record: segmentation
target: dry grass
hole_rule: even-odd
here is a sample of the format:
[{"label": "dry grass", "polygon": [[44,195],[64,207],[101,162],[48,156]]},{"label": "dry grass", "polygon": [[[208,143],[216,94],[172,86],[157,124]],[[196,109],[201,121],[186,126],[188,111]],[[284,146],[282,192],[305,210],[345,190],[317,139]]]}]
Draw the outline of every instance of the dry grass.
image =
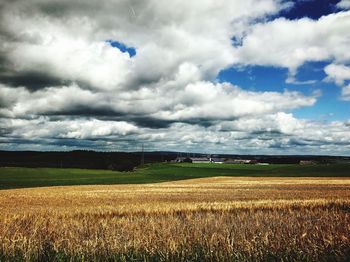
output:
[{"label": "dry grass", "polygon": [[176,182],[142,185],[88,186],[61,187],[6,190],[0,191],[0,261],[13,260],[78,260],[115,260],[119,261],[128,260],[216,261],[249,260],[346,260],[350,258],[350,178],[239,178],[217,177]]}]

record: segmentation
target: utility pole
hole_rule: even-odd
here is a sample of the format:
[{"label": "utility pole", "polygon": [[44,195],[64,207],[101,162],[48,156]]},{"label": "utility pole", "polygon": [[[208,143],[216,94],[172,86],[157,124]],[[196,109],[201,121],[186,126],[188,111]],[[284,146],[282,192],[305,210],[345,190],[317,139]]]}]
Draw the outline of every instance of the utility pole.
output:
[{"label": "utility pole", "polygon": [[144,144],[142,144],[142,148],[141,159],[141,166],[145,165],[144,164]]}]

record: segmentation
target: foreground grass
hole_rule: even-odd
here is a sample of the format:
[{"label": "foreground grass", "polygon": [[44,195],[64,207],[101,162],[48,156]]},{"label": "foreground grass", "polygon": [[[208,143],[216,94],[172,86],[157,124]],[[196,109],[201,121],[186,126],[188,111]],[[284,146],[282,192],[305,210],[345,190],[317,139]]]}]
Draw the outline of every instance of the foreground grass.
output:
[{"label": "foreground grass", "polygon": [[249,261],[268,261],[272,260],[295,261],[305,260],[316,261],[349,261],[350,254],[350,178],[289,178],[215,177],[145,185],[112,185],[19,189],[0,191],[0,261],[60,261],[64,260],[77,261]]},{"label": "foreground grass", "polygon": [[255,165],[204,164],[164,164],[153,164],[146,167],[137,169],[135,172],[120,172],[104,170],[69,169],[47,168],[0,168],[0,189],[50,186],[71,185],[90,185],[99,184],[103,185],[112,184],[127,184],[150,183],[162,182],[196,178],[200,178],[218,176],[241,176],[264,177],[346,177],[350,176],[350,164],[346,165],[312,165],[308,166],[292,165],[271,165],[267,166]]}]

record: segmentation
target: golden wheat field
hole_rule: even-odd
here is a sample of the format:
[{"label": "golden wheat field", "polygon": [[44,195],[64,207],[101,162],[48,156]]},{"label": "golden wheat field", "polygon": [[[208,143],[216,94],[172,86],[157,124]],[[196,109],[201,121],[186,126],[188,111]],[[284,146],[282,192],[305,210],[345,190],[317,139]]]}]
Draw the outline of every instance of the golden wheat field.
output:
[{"label": "golden wheat field", "polygon": [[276,260],[287,261],[309,260],[314,261],[347,261],[350,257],[350,178],[270,178],[216,177],[145,185],[81,186],[54,187],[6,190],[0,191],[0,261],[22,260],[27,261],[236,261]]}]

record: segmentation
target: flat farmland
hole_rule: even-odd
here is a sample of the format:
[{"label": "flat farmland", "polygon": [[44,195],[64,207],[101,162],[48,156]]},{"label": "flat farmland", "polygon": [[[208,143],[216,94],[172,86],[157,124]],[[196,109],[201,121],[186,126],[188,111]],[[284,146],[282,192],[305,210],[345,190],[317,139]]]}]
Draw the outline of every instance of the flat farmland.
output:
[{"label": "flat farmland", "polygon": [[0,167],[0,189],[7,189],[37,187],[54,186],[83,185],[100,185],[123,184],[142,184],[184,180],[198,178],[207,178],[219,176],[236,177],[318,177],[350,177],[350,164],[312,165],[291,165],[286,164],[262,165],[226,164],[211,164],[161,163],[147,165],[142,168],[138,168],[132,172],[120,172],[108,170],[75,169],[57,168],[34,168],[12,167]]},{"label": "flat farmland", "polygon": [[218,176],[148,184],[62,186],[0,190],[0,261],[67,261],[239,261],[274,260],[293,261],[308,260],[313,261],[350,260],[350,177],[234,177]]}]

